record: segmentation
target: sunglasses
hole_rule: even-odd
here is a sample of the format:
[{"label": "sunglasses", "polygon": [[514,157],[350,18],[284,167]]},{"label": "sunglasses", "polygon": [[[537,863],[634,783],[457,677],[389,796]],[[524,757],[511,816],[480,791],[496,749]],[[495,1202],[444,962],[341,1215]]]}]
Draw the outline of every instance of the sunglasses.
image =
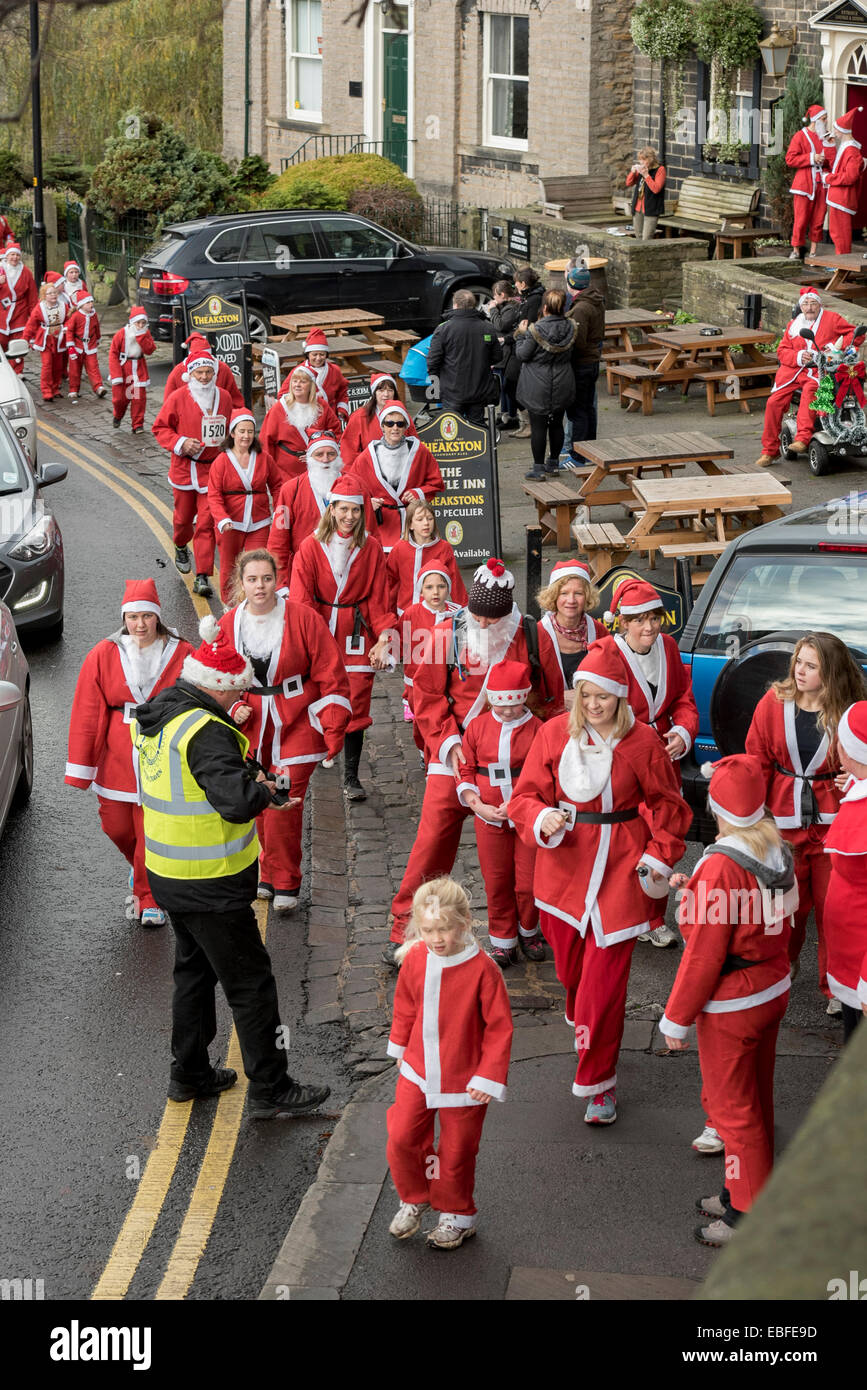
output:
[{"label": "sunglasses", "polygon": [[399,420],[387,420],[383,422],[384,428],[394,428],[404,430],[407,428],[406,422]]}]

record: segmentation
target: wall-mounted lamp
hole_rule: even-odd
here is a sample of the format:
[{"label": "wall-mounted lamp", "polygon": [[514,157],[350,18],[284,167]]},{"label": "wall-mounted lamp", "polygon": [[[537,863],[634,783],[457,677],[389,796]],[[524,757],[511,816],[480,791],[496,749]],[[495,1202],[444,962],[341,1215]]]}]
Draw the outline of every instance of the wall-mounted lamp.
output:
[{"label": "wall-mounted lamp", "polygon": [[784,74],[797,38],[796,29],[780,31],[776,21],[774,21],[769,35],[758,44],[766,72],[770,77],[781,78]]}]

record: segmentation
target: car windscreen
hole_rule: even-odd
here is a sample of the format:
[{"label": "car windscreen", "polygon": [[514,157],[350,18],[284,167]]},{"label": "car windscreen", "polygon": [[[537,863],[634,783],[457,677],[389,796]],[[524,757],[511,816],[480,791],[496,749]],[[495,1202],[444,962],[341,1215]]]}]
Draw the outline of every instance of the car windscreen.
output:
[{"label": "car windscreen", "polygon": [[166,267],[177,252],[184,245],[185,237],[173,232],[166,232],[142,257],[142,262],[150,266]]},{"label": "car windscreen", "polygon": [[29,485],[29,480],[15,448],[4,432],[0,429],[0,497],[22,494]]},{"label": "car windscreen", "polygon": [[729,654],[733,637],[744,643],[778,631],[819,630],[834,634],[850,647],[867,648],[867,550],[853,553],[781,555],[740,554],[734,561],[705,615],[696,646],[696,652]]}]

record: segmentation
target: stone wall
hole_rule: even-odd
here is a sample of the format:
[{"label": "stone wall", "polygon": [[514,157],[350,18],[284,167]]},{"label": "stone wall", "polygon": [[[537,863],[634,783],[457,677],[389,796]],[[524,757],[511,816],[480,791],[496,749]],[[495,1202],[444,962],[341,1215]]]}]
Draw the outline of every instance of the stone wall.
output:
[{"label": "stone wall", "polygon": [[[688,263],[683,266],[683,308],[700,320],[721,325],[743,322],[741,308],[745,293],[759,293],[763,299],[761,326],[781,335],[793,315],[793,307],[797,302],[799,288],[805,277],[804,268],[785,259],[757,258],[723,262]],[[852,323],[862,313],[847,301],[823,294],[823,304]]]}]

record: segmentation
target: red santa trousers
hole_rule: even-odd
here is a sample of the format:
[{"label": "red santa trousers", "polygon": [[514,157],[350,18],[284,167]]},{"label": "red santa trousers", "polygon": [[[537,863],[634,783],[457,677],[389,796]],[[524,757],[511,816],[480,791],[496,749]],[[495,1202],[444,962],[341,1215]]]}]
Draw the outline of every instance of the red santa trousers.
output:
[{"label": "red santa trousers", "polygon": [[207,493],[199,493],[194,490],[173,489],[174,497],[173,520],[173,539],[176,547],[185,547],[192,539],[196,574],[210,575],[213,571],[215,548],[215,530]]},{"label": "red santa trousers", "polygon": [[59,393],[64,372],[63,367],[66,354],[57,350],[54,339],[49,336],[46,345],[41,354],[40,388],[44,400],[48,401],[55,395]]},{"label": "red santa trousers", "polygon": [[303,815],[303,799],[316,764],[312,762],[291,765],[287,770],[291,780],[290,797],[302,799],[302,805],[292,809],[268,808],[256,819],[261,850],[259,862],[260,881],[272,885],[277,891],[296,895],[301,884],[302,876],[301,872]]},{"label": "red santa trousers", "polygon": [[566,991],[566,1018],[575,1027],[578,1061],[573,1094],[590,1097],[616,1084],[616,1067],[624,1025],[628,978],[635,938],[603,948],[599,947],[589,925],[585,938],[569,923],[543,910],[541,914],[542,932],[553,949],[557,976]]},{"label": "red santa trousers", "polygon": [[795,914],[789,944],[789,959],[793,962],[798,960],[806,938],[806,927],[811,907],[815,914],[818,944],[819,987],[826,997],[831,997],[827,979],[827,953],[824,926],[824,903],[830,883],[832,856],[824,853],[823,847],[828,825],[818,825],[799,830],[781,832],[792,847],[794,854],[794,864],[799,893],[799,906]]},{"label": "red santa trousers", "polygon": [[[352,663],[366,661],[365,657],[353,657],[344,653],[344,661],[347,665],[347,674],[350,686],[350,702],[352,706],[352,717],[345,733],[361,732],[371,726],[370,705],[374,680],[373,672],[351,670]],[[337,637],[338,647],[342,645],[343,639]]]},{"label": "red santa trousers", "polygon": [[142,808],[135,803],[110,799],[99,796],[99,816],[102,830],[115,845],[133,869],[133,892],[138,901],[139,910],[156,907],[146,872]]},{"label": "red santa trousers", "polygon": [[851,253],[853,215],[831,207],[828,211],[829,221],[829,233],[837,255],[843,255]]},{"label": "red santa trousers", "polygon": [[132,430],[144,426],[147,396],[147,388],[136,384],[131,379],[120,383],[112,384],[112,396],[113,418],[118,421],[124,418],[128,403],[130,408],[130,418]]},{"label": "red santa trousers", "polygon": [[233,601],[233,583],[235,563],[239,555],[244,551],[267,547],[268,527],[246,533],[234,528],[215,532],[220,568],[220,596],[224,605],[230,605]]},{"label": "red santa trousers", "polygon": [[533,879],[536,855],[535,847],[528,847],[509,825],[495,826],[474,815],[474,824],[480,865],[486,892],[488,915],[488,931],[492,946],[507,950],[517,946],[519,933],[526,937],[535,935],[540,917],[533,893]]},{"label": "red santa trousers", "polygon": [[705,1109],[725,1144],[725,1182],[735,1211],[749,1211],[773,1167],[774,1139],[773,1087],[777,1033],[788,1003],[788,992],[761,1005],[728,1013],[699,1013],[697,1020],[697,1036]]},{"label": "red santa trousers", "polygon": [[801,398],[797,413],[797,440],[808,444],[816,426],[817,416],[809,408],[817,389],[817,382],[805,374],[797,378],[792,384],[772,393],[767,399],[762,438],[762,451],[776,458],[779,452],[780,431],[783,415],[796,391],[801,390]]},{"label": "red santa trousers", "polygon": [[90,384],[95,394],[105,387],[100,372],[97,356],[93,354],[85,354],[69,360],[69,391],[78,395],[80,389],[82,376],[82,367],[84,364]]},{"label": "red santa trousers", "polygon": [[420,820],[415,840],[403,878],[391,908],[394,917],[390,939],[400,944],[404,939],[406,923],[411,911],[413,895],[419,886],[425,881],[451,873],[457,854],[464,820],[471,813],[458,801],[455,779],[450,775],[428,774],[426,783]]},{"label": "red santa trousers", "polygon": [[[395,1103],[387,1112],[387,1161],[401,1202],[417,1204],[428,1202],[434,1211],[466,1216],[474,1216],[477,1210],[473,1200],[476,1161],[487,1105],[444,1107],[437,1111],[426,1107],[424,1094],[416,1084],[399,1075],[396,1088]],[[439,1143],[434,1145],[434,1124],[437,1112],[439,1116]]]},{"label": "red santa trousers", "polygon": [[793,195],[793,205],[794,217],[791,244],[795,249],[805,245],[808,232],[810,243],[821,243],[826,210],[826,196],[823,189],[818,189],[813,200],[801,195]]}]

